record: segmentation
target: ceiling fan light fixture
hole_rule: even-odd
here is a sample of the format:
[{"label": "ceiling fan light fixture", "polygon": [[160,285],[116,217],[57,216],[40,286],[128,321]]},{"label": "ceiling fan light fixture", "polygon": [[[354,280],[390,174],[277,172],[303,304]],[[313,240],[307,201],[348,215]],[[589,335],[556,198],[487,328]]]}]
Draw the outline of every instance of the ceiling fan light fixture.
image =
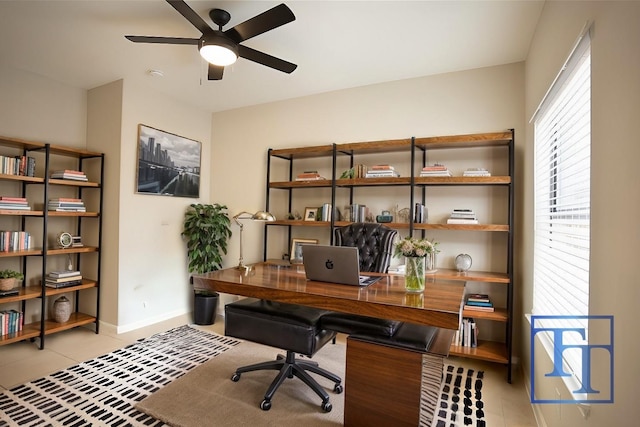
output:
[{"label": "ceiling fan light fixture", "polygon": [[213,35],[214,36],[203,37],[200,42],[199,51],[201,56],[208,62],[217,66],[226,66],[235,63],[238,57],[237,46],[234,42],[223,36]]}]

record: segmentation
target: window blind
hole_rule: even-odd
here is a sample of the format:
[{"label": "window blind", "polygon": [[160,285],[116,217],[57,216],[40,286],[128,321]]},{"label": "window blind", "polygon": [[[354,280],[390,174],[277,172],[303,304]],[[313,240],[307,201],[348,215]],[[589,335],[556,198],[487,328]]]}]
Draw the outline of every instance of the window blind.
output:
[{"label": "window blind", "polygon": [[[534,116],[535,163],[534,168],[535,221],[533,285],[533,314],[538,315],[569,316],[589,315],[590,208],[591,118],[591,76],[590,39],[586,31],[581,38]],[[568,350],[563,353],[565,371],[573,373],[575,379],[581,383],[581,352]],[[555,328],[588,327],[586,319],[547,320],[546,326]],[[576,334],[564,334],[563,344],[577,344],[586,341]]]}]

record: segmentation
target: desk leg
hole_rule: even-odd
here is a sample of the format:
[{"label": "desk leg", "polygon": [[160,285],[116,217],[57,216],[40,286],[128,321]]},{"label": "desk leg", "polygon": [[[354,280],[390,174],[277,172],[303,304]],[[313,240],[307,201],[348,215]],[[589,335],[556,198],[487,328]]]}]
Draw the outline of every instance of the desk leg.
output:
[{"label": "desk leg", "polygon": [[422,365],[422,353],[369,343],[349,337],[347,341],[346,361],[344,425],[348,427],[392,426],[396,427],[409,426],[419,426]]}]

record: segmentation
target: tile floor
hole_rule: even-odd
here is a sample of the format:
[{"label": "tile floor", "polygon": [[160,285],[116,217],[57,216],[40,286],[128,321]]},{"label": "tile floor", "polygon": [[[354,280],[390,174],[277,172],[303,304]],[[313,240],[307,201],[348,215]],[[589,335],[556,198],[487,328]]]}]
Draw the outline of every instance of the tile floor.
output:
[{"label": "tile floor", "polygon": [[[125,346],[147,336],[184,324],[184,319],[179,318],[116,336],[101,334],[96,335],[92,330],[78,328],[46,337],[46,348],[38,351],[36,343],[23,342],[0,347],[0,392],[20,384],[31,381],[57,371]],[[487,427],[532,427],[537,426],[521,374],[514,370],[512,385],[506,382],[506,369],[501,365],[467,359],[451,358],[457,363],[485,371],[483,400],[485,401]],[[212,326],[197,326],[223,335],[224,319],[218,318]]]}]

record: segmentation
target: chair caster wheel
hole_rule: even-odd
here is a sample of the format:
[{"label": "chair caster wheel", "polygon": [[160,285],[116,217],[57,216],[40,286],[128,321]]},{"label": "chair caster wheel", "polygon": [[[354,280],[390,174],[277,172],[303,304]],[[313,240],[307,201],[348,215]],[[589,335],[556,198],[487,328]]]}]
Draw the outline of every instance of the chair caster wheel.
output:
[{"label": "chair caster wheel", "polygon": [[337,394],[341,394],[344,390],[343,386],[340,384],[335,384],[334,389],[333,391]]},{"label": "chair caster wheel", "polygon": [[270,401],[265,399],[260,404],[260,408],[265,411],[267,411],[271,409],[271,403]]},{"label": "chair caster wheel", "polygon": [[331,412],[332,408],[332,404],[328,401],[324,402],[323,402],[321,406],[322,410],[326,412]]},{"label": "chair caster wheel", "polygon": [[237,373],[235,373],[231,376],[231,380],[234,382],[238,382],[240,378],[241,375]]}]

